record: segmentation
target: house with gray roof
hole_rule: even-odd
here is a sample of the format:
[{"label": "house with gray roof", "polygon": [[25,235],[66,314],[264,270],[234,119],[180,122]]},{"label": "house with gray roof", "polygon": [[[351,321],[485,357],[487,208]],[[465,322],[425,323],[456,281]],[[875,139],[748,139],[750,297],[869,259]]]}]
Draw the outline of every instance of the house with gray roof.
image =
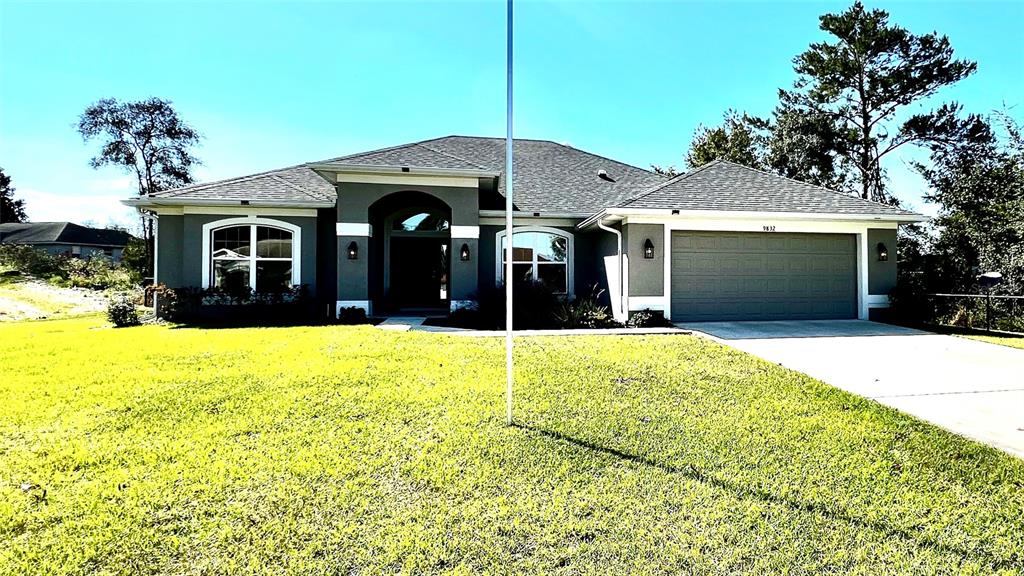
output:
[{"label": "house with gray roof", "polygon": [[[601,289],[618,319],[642,308],[661,311],[672,321],[865,318],[886,305],[896,277],[896,234],[899,225],[924,220],[919,214],[719,160],[673,178],[556,142],[524,139],[514,141],[512,279],[541,282],[568,298]],[[334,311],[356,306],[373,315],[435,313],[473,306],[478,295],[504,284],[505,139],[451,136],[338,157],[221,181],[158,192],[124,201],[156,218],[156,281],[171,287],[215,287],[275,291],[301,284]]]},{"label": "house with gray roof", "polygon": [[94,256],[103,256],[118,262],[125,247],[132,237],[129,233],[119,230],[92,228],[69,222],[30,222],[26,223],[0,223],[0,243],[27,245],[41,249],[55,255],[63,255],[76,258],[88,258]]}]

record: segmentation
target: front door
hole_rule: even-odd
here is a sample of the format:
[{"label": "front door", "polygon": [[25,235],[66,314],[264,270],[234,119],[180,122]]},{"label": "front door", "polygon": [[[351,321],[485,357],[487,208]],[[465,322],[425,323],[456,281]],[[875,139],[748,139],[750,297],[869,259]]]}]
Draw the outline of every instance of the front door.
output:
[{"label": "front door", "polygon": [[402,309],[448,309],[449,262],[450,240],[446,238],[404,236],[392,236],[390,243],[390,295],[395,307]]}]

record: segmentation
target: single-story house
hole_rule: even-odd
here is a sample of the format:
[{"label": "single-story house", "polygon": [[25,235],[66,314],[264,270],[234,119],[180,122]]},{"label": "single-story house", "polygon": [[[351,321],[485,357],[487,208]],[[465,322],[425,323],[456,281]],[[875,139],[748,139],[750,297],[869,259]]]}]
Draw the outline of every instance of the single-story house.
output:
[{"label": "single-story house", "polygon": [[[605,290],[607,301],[618,319],[635,310],[660,310],[673,321],[868,318],[874,308],[885,307],[896,278],[896,235],[899,224],[924,220],[919,214],[720,160],[672,178],[559,143],[524,139],[515,141],[513,267],[515,277],[540,281],[568,296],[589,294],[595,285]],[[447,311],[473,305],[478,294],[503,284],[505,141],[499,138],[448,136],[220,181],[158,192],[123,202],[152,213],[156,219],[156,281],[171,287],[249,287],[259,292],[301,284],[336,310],[356,306],[374,315]]]},{"label": "single-story house", "polygon": [[54,255],[61,255],[77,258],[88,258],[98,254],[119,262],[124,249],[132,237],[129,233],[119,230],[92,228],[69,222],[31,222],[27,223],[0,223],[0,243],[26,245],[42,249]]}]

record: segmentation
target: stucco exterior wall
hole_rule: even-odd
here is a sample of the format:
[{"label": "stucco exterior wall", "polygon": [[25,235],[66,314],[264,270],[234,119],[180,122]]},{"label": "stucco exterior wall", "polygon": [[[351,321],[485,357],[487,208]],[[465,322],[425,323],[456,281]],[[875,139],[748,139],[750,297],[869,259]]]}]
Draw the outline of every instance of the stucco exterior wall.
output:
[{"label": "stucco exterior wall", "polygon": [[[203,215],[187,214],[182,216],[160,215],[158,224],[157,281],[172,288],[193,287],[202,287],[202,273],[203,261],[208,256],[203,253],[203,226],[208,223],[231,218],[238,218],[238,215]],[[299,226],[301,235],[301,252],[298,256],[301,268],[300,282],[308,286],[312,295],[317,294],[317,218],[302,216],[260,216],[255,220],[276,220]]]},{"label": "stucco exterior wall", "polygon": [[[870,295],[887,295],[897,283],[897,231],[893,229],[868,229],[868,291]],[[889,259],[883,262],[878,260],[877,246],[881,242],[888,248]]]},{"label": "stucco exterior wall", "polygon": [[[666,250],[664,244],[664,226],[660,224],[628,224],[623,228],[625,251],[628,256],[628,282],[629,296],[663,296],[664,288],[664,266]],[[651,240],[654,246],[654,259],[645,259],[643,245],[647,239]]]}]

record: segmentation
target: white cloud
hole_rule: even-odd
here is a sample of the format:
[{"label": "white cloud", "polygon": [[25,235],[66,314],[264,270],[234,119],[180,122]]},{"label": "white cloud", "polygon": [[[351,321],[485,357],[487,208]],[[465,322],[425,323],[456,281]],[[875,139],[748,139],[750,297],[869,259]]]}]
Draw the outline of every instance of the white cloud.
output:
[{"label": "white cloud", "polygon": [[17,196],[25,200],[26,211],[30,221],[70,221],[80,224],[89,220],[101,227],[114,222],[132,229],[138,226],[138,217],[136,211],[120,203],[120,200],[130,197],[125,194],[60,194],[27,188],[18,188]]}]

